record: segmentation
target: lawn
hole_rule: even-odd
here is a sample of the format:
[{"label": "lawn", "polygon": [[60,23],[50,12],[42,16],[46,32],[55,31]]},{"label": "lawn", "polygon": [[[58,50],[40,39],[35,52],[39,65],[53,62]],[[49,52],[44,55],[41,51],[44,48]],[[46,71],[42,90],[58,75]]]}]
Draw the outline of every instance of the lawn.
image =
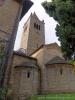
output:
[{"label": "lawn", "polygon": [[68,94],[54,94],[42,95],[37,96],[33,96],[28,100],[75,100],[75,93],[72,93]]}]

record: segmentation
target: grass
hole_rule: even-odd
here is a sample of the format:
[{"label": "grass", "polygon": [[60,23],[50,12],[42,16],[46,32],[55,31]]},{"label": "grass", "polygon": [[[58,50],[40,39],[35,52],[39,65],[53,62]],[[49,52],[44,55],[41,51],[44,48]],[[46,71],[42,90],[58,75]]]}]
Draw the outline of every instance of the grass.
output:
[{"label": "grass", "polygon": [[64,93],[60,94],[53,94],[43,95],[33,96],[28,100],[75,100],[75,93],[70,93],[64,94],[66,93],[62,94]]}]

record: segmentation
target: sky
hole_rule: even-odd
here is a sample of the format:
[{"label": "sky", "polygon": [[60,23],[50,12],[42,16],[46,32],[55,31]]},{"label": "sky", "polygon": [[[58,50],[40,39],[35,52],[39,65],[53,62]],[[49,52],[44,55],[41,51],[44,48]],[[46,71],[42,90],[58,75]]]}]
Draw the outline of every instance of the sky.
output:
[{"label": "sky", "polygon": [[30,0],[33,1],[35,3],[40,3],[44,1],[50,2],[52,0]]},{"label": "sky", "polygon": [[[35,12],[38,17],[40,20],[44,20],[45,24],[45,44],[54,43],[55,42],[59,44],[57,45],[60,45],[60,41],[59,43],[57,36],[56,38],[55,29],[57,22],[45,12],[44,8],[41,6],[41,2],[46,1],[46,0],[45,0],[30,0],[34,2],[34,4],[22,19],[19,23],[18,32],[17,30],[17,35],[15,43],[14,50],[18,50],[20,48],[20,44],[23,30],[23,27],[28,18],[29,18],[30,14]],[[52,0],[47,0],[49,3],[49,1],[50,1]]]}]

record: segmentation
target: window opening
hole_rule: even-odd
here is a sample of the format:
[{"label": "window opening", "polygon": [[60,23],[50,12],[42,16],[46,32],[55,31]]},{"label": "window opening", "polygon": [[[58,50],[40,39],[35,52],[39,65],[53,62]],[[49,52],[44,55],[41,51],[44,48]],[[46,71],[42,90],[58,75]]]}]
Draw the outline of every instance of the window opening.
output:
[{"label": "window opening", "polygon": [[27,78],[30,78],[30,72],[27,72]]},{"label": "window opening", "polygon": [[60,72],[61,76],[63,72],[61,67]]},{"label": "window opening", "polygon": [[34,23],[34,27],[36,28],[36,23]]},{"label": "window opening", "polygon": [[36,28],[38,29],[38,24],[36,24]]},{"label": "window opening", "polygon": [[40,30],[40,25],[39,25],[35,23],[34,22],[34,27],[38,30]]},{"label": "window opening", "polygon": [[40,29],[40,24],[39,26],[39,31]]}]

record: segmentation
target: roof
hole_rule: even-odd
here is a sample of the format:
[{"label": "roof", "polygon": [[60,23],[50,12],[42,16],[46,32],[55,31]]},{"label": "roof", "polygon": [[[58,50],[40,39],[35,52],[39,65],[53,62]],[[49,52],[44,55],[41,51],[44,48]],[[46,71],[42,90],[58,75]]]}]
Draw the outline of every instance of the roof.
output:
[{"label": "roof", "polygon": [[14,50],[13,55],[16,55],[24,57],[35,60],[37,60],[37,59],[26,55],[26,54],[20,51],[15,51]]},{"label": "roof", "polygon": [[23,62],[23,63],[16,65],[15,68],[19,67],[32,68],[38,68],[36,64],[34,64],[31,62]]},{"label": "roof", "polygon": [[53,43],[48,44],[44,45],[47,47],[51,47],[55,46],[59,47],[59,45],[55,42]]},{"label": "roof", "polygon": [[44,20],[41,21],[38,16],[37,16],[35,12],[33,13],[31,12],[30,16],[29,16],[24,25],[24,27],[25,27],[27,23],[31,16],[34,16],[35,17],[40,21],[44,23]]},{"label": "roof", "polygon": [[31,56],[37,52],[45,46],[43,45],[42,45],[31,54],[29,55]]},{"label": "roof", "polygon": [[31,16],[33,16],[39,20],[40,21],[44,23],[45,25],[44,20],[40,20],[36,13],[35,14],[35,10],[34,13],[31,13]]},{"label": "roof", "polygon": [[52,47],[56,46],[60,48],[56,42],[54,43],[42,45],[31,54],[29,55],[31,56],[41,49],[45,47]]},{"label": "roof", "polygon": [[53,58],[49,61],[48,61],[46,65],[53,64],[58,64],[62,63],[64,63],[62,64],[67,63],[64,59],[58,56],[57,56]]}]

